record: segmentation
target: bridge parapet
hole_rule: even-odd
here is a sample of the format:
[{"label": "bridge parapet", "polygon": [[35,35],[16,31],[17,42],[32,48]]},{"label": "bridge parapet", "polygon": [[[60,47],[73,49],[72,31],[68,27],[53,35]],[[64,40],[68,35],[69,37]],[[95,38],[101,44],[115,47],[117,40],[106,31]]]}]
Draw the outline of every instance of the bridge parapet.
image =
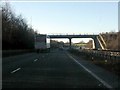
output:
[{"label": "bridge parapet", "polygon": [[90,33],[92,34],[84,33],[71,33],[73,34],[65,33],[51,33],[47,35],[97,35],[99,34]]},{"label": "bridge parapet", "polygon": [[70,35],[47,35],[51,37],[49,38],[93,38],[93,39],[97,36],[99,35],[89,35],[91,34],[87,35],[83,35],[77,34],[79,35],[74,35],[68,34]]}]

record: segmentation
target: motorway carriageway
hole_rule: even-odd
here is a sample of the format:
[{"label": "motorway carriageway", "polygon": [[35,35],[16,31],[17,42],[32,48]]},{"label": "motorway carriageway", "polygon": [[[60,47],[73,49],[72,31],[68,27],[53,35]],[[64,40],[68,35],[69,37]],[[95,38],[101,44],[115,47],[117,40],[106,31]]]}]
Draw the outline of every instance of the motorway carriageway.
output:
[{"label": "motorway carriageway", "polygon": [[5,88],[119,88],[120,84],[119,81],[120,81],[119,77],[110,72],[107,71],[95,65],[88,61],[70,54],[70,53],[65,50],[64,50],[54,49],[56,50],[51,50],[51,52],[47,53],[38,53],[40,54],[34,53],[28,53],[23,55],[19,55],[3,58],[2,63],[2,86],[3,90]]}]

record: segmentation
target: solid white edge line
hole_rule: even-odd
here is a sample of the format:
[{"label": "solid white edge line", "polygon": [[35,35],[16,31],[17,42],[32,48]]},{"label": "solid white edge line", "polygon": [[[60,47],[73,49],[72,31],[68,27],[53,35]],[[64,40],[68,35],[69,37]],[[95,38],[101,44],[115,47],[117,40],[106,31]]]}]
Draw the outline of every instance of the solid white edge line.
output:
[{"label": "solid white edge line", "polygon": [[95,78],[101,82],[102,84],[108,88],[113,88],[113,87],[103,80],[91,71],[84,66],[75,59],[70,55],[67,53],[68,56],[72,59],[84,69],[88,72]]},{"label": "solid white edge line", "polygon": [[10,73],[14,73],[21,69],[22,68],[18,68],[16,69]]}]

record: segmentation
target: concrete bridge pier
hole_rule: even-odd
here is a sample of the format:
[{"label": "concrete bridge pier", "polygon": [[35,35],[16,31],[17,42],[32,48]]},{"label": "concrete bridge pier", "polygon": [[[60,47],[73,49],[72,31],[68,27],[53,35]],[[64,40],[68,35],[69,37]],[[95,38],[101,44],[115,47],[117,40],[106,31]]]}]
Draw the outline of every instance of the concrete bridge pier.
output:
[{"label": "concrete bridge pier", "polygon": [[69,40],[69,46],[71,49],[72,42],[72,38],[68,38]]}]

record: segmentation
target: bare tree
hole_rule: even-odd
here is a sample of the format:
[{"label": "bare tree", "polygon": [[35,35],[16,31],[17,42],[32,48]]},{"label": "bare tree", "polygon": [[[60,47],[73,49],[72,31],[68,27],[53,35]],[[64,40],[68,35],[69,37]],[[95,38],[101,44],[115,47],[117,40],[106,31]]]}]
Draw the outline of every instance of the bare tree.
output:
[{"label": "bare tree", "polygon": [[34,35],[35,33],[33,29],[31,28],[33,27],[29,27],[25,19],[23,19],[22,15],[16,16],[14,12],[12,10],[9,4],[7,3],[3,6],[2,7],[2,35],[3,49],[33,49],[34,47]]}]

